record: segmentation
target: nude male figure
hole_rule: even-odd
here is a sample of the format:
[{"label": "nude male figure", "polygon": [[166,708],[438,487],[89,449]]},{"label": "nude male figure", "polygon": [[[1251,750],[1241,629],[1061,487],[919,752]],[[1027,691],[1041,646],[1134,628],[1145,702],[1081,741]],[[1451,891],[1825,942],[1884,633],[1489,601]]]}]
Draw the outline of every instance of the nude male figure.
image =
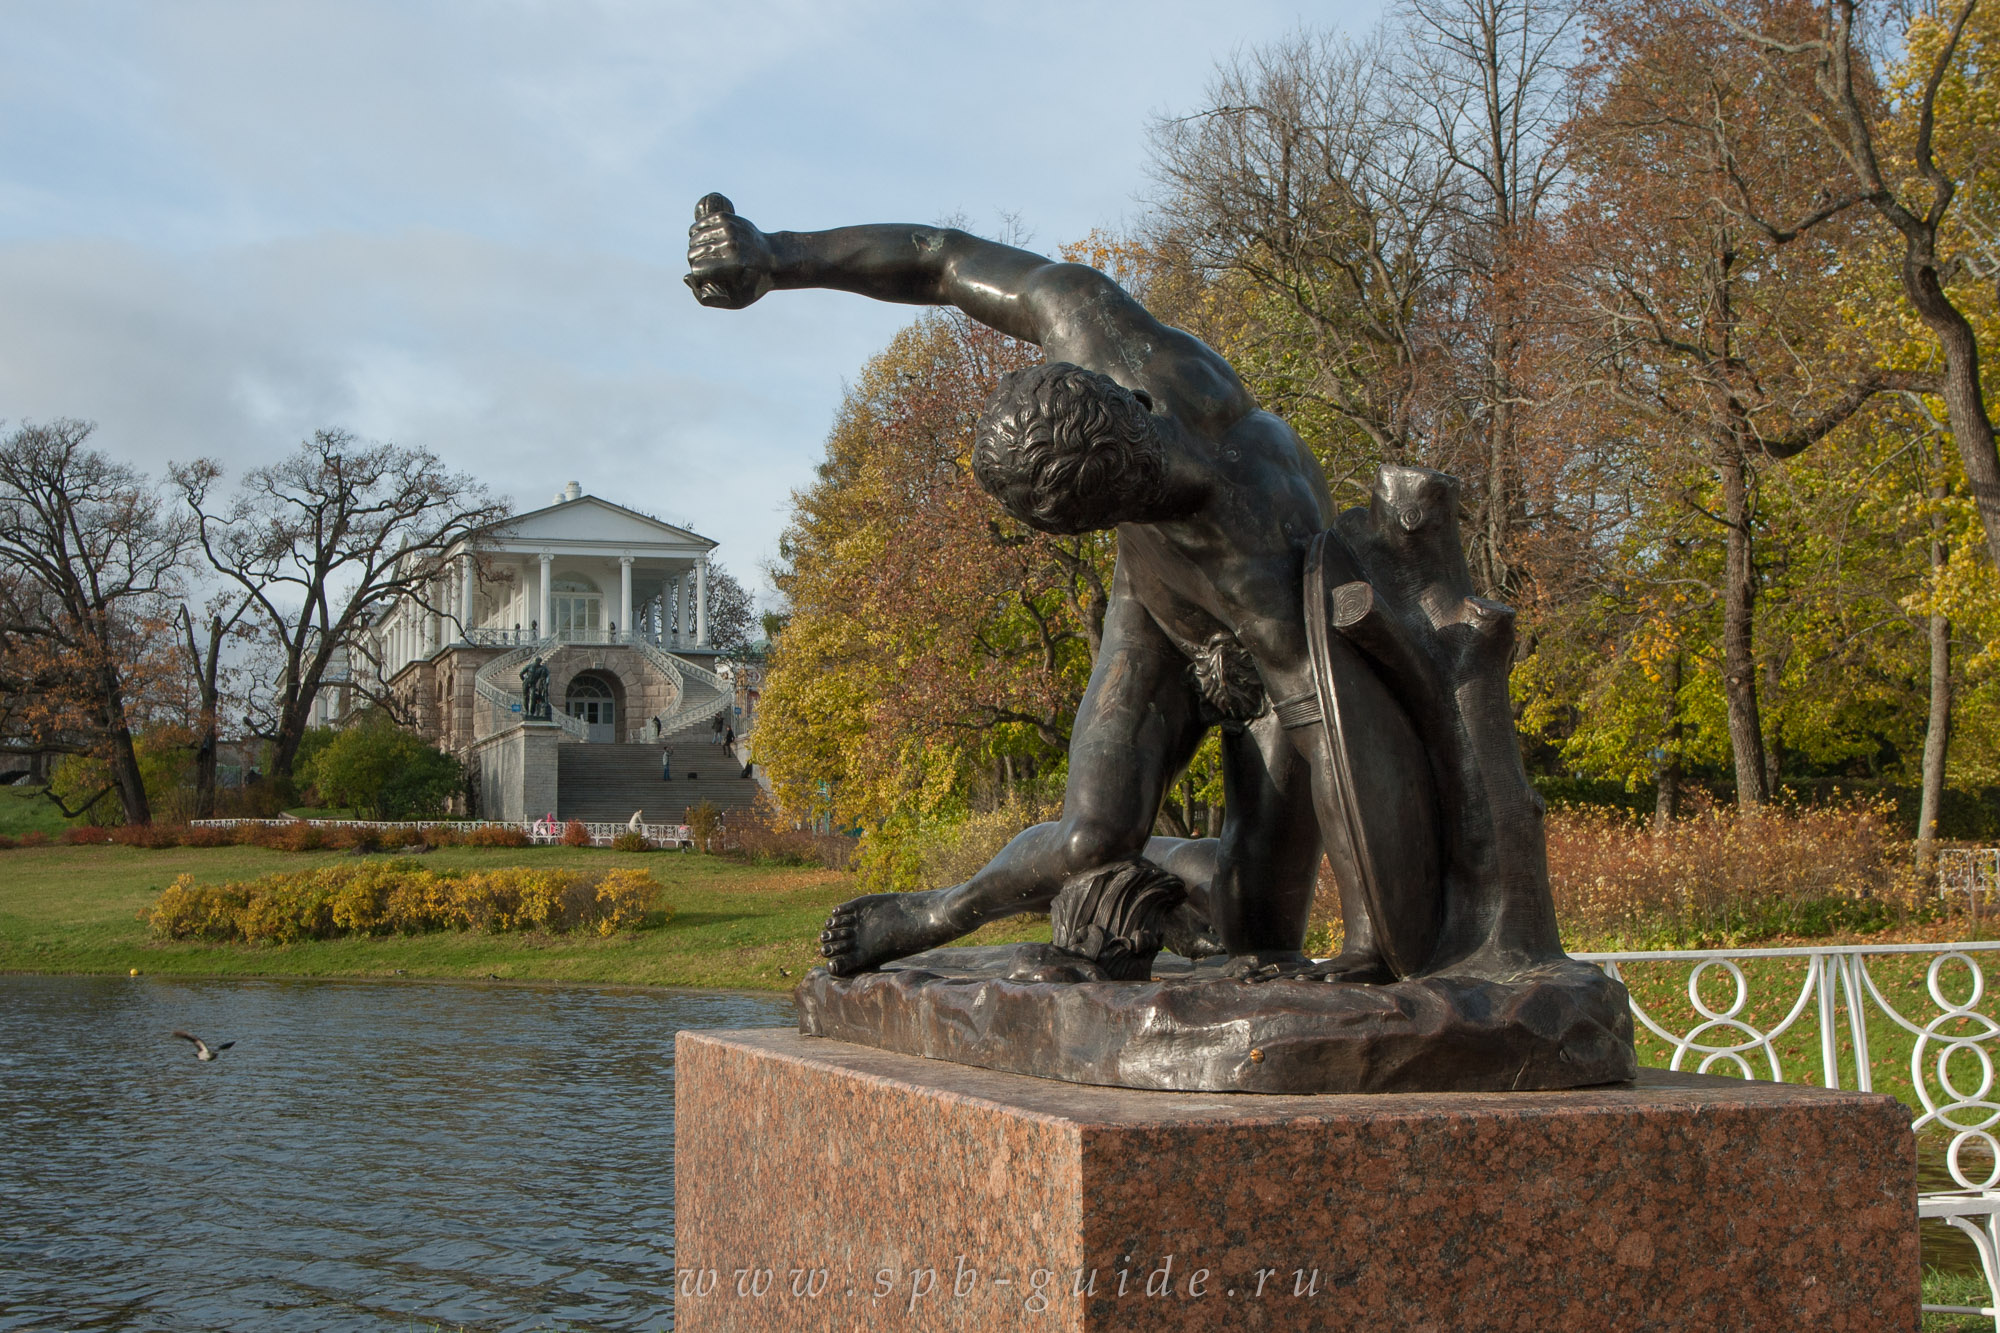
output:
[{"label": "nude male figure", "polygon": [[690,233],[688,282],[703,305],[741,309],[773,289],[834,288],[890,302],[952,305],[995,329],[1043,347],[1049,364],[1008,376],[981,416],[973,462],[978,481],[1019,521],[1061,534],[1116,527],[1120,546],[1099,655],[1075,721],[1062,819],[1025,830],[968,882],[928,893],[866,895],[836,909],[820,939],[831,972],[847,976],[950,941],[997,917],[1046,908],[1069,876],[1145,853],[1161,801],[1212,724],[1222,721],[1226,816],[1220,843],[1160,843],[1154,858],[1198,885],[1202,905],[1239,975],[1297,968],[1322,849],[1341,883],[1347,945],[1325,974],[1359,982],[1393,980],[1356,874],[1350,823],[1338,818],[1325,723],[1298,724],[1298,706],[1315,692],[1303,611],[1305,550],[1336,516],[1320,465],[1287,424],[1259,407],[1225,360],[1193,336],[1161,323],[1104,274],[939,227],[887,223],[812,233],[761,232],[714,194],[703,200]]}]

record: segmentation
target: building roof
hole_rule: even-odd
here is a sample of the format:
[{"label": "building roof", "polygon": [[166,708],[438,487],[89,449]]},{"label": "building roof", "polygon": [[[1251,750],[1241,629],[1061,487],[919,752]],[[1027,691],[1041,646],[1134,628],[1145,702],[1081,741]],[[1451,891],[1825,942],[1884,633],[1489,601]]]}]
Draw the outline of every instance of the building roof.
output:
[{"label": "building roof", "polygon": [[538,549],[552,543],[563,545],[582,544],[611,547],[668,545],[713,550],[719,543],[705,536],[591,495],[581,496],[498,521],[472,534],[474,545],[491,549]]}]

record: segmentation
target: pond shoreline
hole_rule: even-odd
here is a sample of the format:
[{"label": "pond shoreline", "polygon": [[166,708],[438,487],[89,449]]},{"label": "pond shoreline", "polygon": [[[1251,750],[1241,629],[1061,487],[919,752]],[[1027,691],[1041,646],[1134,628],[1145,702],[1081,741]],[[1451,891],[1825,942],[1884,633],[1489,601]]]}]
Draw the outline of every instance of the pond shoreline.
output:
[{"label": "pond shoreline", "polygon": [[442,986],[552,990],[582,988],[614,994],[657,995],[695,994],[752,997],[765,1000],[790,997],[796,983],[782,989],[524,977],[500,978],[442,975],[406,975],[362,973],[311,975],[289,972],[155,972],[145,971],[36,969],[11,965],[0,968],[0,978],[128,979],[142,981],[209,982],[311,982],[317,984]]},{"label": "pond shoreline", "polygon": [[[441,848],[423,857],[426,869],[477,871],[517,866],[598,871],[628,867],[652,873],[672,914],[667,924],[613,935],[459,931],[413,935],[352,936],[271,946],[160,940],[141,919],[178,875],[204,882],[242,881],[277,872],[354,862],[349,852],[294,853],[253,847],[139,849],[113,846],[25,848],[0,852],[0,974],[114,976],[136,969],[151,976],[388,980],[418,979],[605,985],[783,994],[821,960],[817,937],[830,910],[859,891],[851,874],[821,869],[759,865],[697,854],[628,853],[586,848]],[[980,941],[1047,938],[1047,921],[1002,922]]]}]

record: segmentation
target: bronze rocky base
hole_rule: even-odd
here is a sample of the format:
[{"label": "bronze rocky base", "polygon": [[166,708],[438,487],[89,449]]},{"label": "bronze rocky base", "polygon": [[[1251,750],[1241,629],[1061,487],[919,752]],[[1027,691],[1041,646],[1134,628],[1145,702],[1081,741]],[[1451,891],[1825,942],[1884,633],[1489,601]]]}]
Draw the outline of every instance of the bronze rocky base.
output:
[{"label": "bronze rocky base", "polygon": [[1552,1090],[1628,1081],[1637,1075],[1626,987],[1589,964],[1562,959],[1504,981],[1433,976],[1381,985],[1299,980],[1250,983],[1222,977],[1213,963],[1194,966],[1164,954],[1149,981],[1023,981],[1007,979],[1021,962],[1015,947],[939,949],[876,972],[842,979],[816,968],[797,987],[800,1033],[945,1061],[1076,1083],[1164,1091],[1335,1093]]}]

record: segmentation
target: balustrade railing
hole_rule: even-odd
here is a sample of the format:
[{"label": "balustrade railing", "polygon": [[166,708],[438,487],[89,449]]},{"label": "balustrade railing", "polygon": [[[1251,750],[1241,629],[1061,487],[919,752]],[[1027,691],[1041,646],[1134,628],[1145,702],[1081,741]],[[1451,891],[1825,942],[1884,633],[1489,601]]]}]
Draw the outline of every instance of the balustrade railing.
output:
[{"label": "balustrade railing", "polygon": [[[480,666],[474,676],[474,694],[489,704],[495,712],[495,731],[508,715],[520,711],[522,700],[513,688],[501,683],[514,669],[534,657],[554,650],[561,642],[553,637],[526,642]],[[552,707],[550,720],[567,734],[580,742],[588,739],[588,724],[581,719],[570,717],[559,709]]]},{"label": "balustrade railing", "polygon": [[1946,848],[1939,852],[1937,882],[1940,896],[1950,900],[1963,895],[1968,913],[1976,920],[1981,914],[1982,906],[1990,907],[2000,886],[2000,848],[1993,847]]},{"label": "balustrade railing", "polygon": [[[1993,1056],[2000,1025],[1989,1012],[1982,959],[2000,949],[2000,942],[1957,943],[1577,954],[1629,985],[1642,1044],[1648,1033],[1671,1052],[1668,1068],[1797,1082],[1874,1091],[1900,1088],[1905,1043],[1910,1096],[1919,1108],[1912,1127],[1933,1152],[1942,1138],[1942,1162],[1956,1189],[1920,1193],[1918,1217],[1946,1222],[1972,1240],[1993,1300],[2000,1287],[2000,1107]],[[1670,1017],[1664,997],[1672,993],[1647,966],[1686,967],[1686,1013]],[[1926,1305],[1928,1311],[1984,1315],[2000,1330],[2000,1301],[1980,1307]]]},{"label": "balustrade railing", "polygon": [[[656,733],[650,735],[647,728],[629,728],[627,739],[634,742],[653,740],[707,719],[731,704],[734,686],[724,677],[684,659],[672,656],[645,637],[620,635],[615,639],[587,634],[562,633],[510,642],[510,650],[482,664],[474,675],[474,693],[496,711],[496,728],[505,717],[520,710],[521,698],[511,679],[517,668],[536,655],[545,656],[565,646],[625,646],[634,649],[669,685],[671,701]],[[550,720],[576,740],[589,740],[589,724],[552,706]],[[689,684],[702,687],[691,693]]]},{"label": "balustrade railing", "polygon": [[710,650],[696,635],[671,632],[661,633],[649,631],[612,631],[604,629],[565,630],[543,635],[535,628],[469,627],[458,632],[457,641],[477,646],[513,646],[538,643],[617,646],[624,645],[637,646],[643,644],[675,651]]}]

